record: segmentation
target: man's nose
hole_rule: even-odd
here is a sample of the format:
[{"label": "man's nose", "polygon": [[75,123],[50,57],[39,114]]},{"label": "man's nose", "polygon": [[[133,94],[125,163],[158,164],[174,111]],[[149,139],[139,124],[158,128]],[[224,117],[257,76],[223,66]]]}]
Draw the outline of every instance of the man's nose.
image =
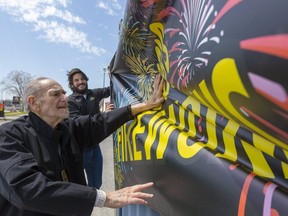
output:
[{"label": "man's nose", "polygon": [[68,96],[65,94],[63,94],[61,98],[61,100],[63,100],[67,102],[68,100]]}]

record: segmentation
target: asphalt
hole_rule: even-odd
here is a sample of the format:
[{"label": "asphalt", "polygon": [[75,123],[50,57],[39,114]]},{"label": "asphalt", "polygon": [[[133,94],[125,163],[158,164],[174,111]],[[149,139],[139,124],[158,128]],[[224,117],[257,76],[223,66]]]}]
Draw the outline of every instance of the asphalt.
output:
[{"label": "asphalt", "polygon": [[[113,144],[112,135],[108,137],[105,140],[100,143],[101,148],[103,157],[103,168],[102,185],[100,189],[105,191],[106,192],[113,191],[115,190],[114,171],[113,150]],[[92,216],[114,216],[117,214],[116,213],[115,209],[103,208],[94,208],[93,213],[92,211]]]},{"label": "asphalt", "polygon": [[16,115],[14,116],[10,116],[0,117],[0,125],[4,123],[15,119],[19,117],[20,117],[20,115]]},{"label": "asphalt", "polygon": [[[100,143],[101,148],[103,157],[103,168],[102,185],[100,189],[106,191],[106,192],[113,191],[115,190],[114,173],[113,151],[113,144],[112,135],[108,137],[105,140]],[[115,209],[103,208],[94,208],[91,216],[114,216],[117,214],[116,213]],[[1,117],[0,118],[0,125],[6,122],[10,121],[19,117],[20,116],[7,116],[5,119]]]}]

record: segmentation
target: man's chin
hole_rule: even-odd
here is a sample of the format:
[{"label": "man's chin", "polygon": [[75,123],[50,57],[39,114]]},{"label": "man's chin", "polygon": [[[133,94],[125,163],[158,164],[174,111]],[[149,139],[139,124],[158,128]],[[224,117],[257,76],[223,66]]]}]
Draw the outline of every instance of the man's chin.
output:
[{"label": "man's chin", "polygon": [[62,110],[60,107],[59,112],[60,116],[61,114],[61,118],[65,119],[69,117],[69,112],[67,111],[68,110],[63,108]]},{"label": "man's chin", "polygon": [[81,94],[85,94],[87,90],[87,88],[83,88],[85,89],[74,89],[74,92]]}]

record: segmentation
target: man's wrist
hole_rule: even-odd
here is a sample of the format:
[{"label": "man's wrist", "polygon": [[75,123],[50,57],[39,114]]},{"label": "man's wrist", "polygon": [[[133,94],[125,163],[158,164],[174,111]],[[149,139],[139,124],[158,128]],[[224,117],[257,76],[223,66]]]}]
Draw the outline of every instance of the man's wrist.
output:
[{"label": "man's wrist", "polygon": [[104,191],[100,190],[96,190],[97,192],[96,200],[94,206],[96,207],[100,207],[100,208],[104,207],[104,205],[106,201],[106,193]]}]

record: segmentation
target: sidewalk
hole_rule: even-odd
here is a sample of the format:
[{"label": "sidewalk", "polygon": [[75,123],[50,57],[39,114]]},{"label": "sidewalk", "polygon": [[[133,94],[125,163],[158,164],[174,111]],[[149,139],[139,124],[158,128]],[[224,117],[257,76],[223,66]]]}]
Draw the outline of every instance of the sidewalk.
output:
[{"label": "sidewalk", "polygon": [[18,118],[24,114],[19,114],[21,115],[16,115],[10,116],[0,117],[0,125],[6,122],[8,122]]},{"label": "sidewalk", "polygon": [[[112,135],[103,140],[100,144],[101,148],[103,157],[103,168],[102,185],[100,189],[106,191],[104,192],[115,191],[114,172],[113,149],[113,144]],[[116,211],[115,209],[105,208],[94,208],[94,209],[91,216],[112,216],[116,215]]]}]

